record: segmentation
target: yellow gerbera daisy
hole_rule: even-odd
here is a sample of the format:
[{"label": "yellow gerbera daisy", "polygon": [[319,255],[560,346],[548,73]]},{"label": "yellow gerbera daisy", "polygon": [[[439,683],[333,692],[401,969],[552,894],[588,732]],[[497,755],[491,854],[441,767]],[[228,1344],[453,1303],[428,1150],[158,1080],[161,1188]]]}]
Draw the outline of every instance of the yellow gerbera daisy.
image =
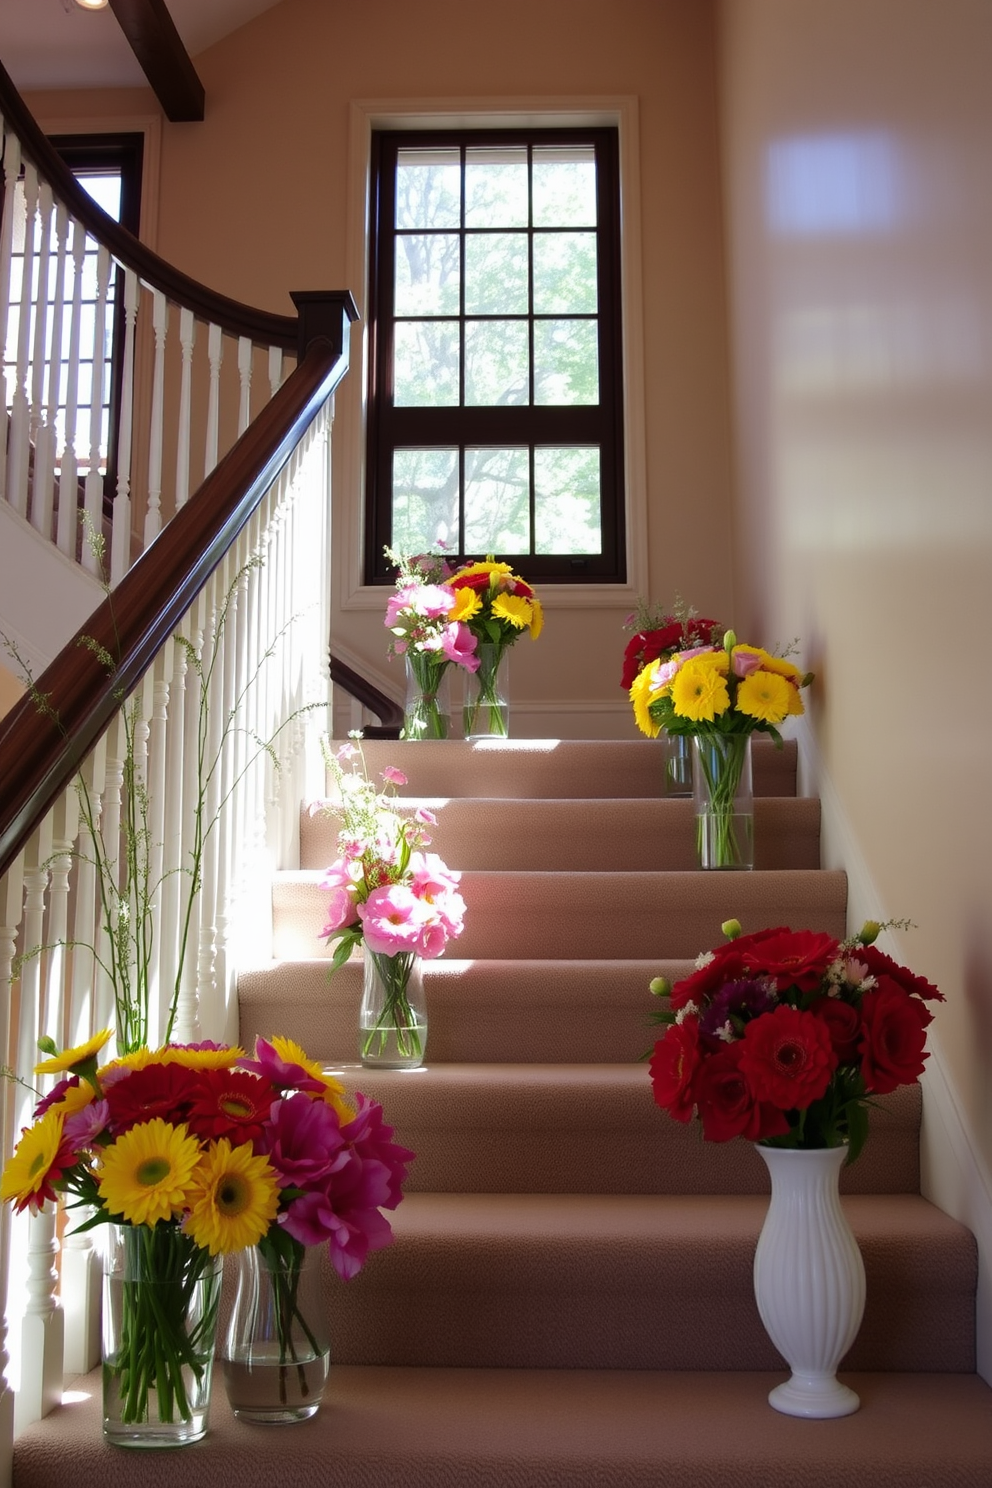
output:
[{"label": "yellow gerbera daisy", "polygon": [[657,665],[653,664],[644,669],[635,680],[629,691],[636,722],[641,731],[650,737],[657,737],[662,726],[654,720],[650,712],[650,704],[663,695],[665,688],[656,685]]},{"label": "yellow gerbera daisy", "polygon": [[133,1127],[103,1151],[98,1176],[98,1188],[110,1214],[133,1224],[154,1225],[158,1220],[171,1218],[176,1211],[187,1207],[192,1176],[201,1156],[200,1142],[189,1134],[185,1124],[175,1126],[157,1117]]},{"label": "yellow gerbera daisy", "polygon": [[537,640],[543,629],[543,608],[540,601],[535,597],[530,601],[532,613],[530,623],[530,628],[531,638]]},{"label": "yellow gerbera daisy", "polygon": [[13,1154],[5,1165],[0,1183],[0,1201],[14,1200],[18,1213],[28,1206],[35,1214],[47,1198],[54,1198],[54,1192],[48,1183],[52,1167],[60,1151],[63,1129],[63,1113],[52,1107],[32,1126],[25,1128]]},{"label": "yellow gerbera daisy", "polygon": [[505,620],[519,629],[527,628],[530,624],[532,616],[532,602],[520,596],[511,594],[500,594],[492,603],[492,613],[494,617]]},{"label": "yellow gerbera daisy", "polygon": [[256,1156],[249,1142],[233,1148],[227,1138],[221,1138],[203,1157],[195,1173],[185,1230],[197,1244],[213,1255],[241,1250],[254,1245],[265,1235],[279,1208],[279,1189],[276,1174],[265,1155]]},{"label": "yellow gerbera daisy", "polygon": [[489,574],[491,583],[496,583],[500,575],[509,575],[513,572],[510,564],[488,560],[467,565],[460,569],[452,578],[460,578],[473,577],[483,574]]},{"label": "yellow gerbera daisy", "polygon": [[98,1078],[101,1082],[106,1074],[110,1071],[121,1069],[136,1070],[145,1068],[151,1063],[159,1061],[159,1053],[143,1046],[131,1052],[120,1056],[101,1067],[97,1071]]},{"label": "yellow gerbera daisy", "polygon": [[325,1087],[316,1098],[331,1106],[335,1110],[344,1125],[355,1118],[355,1110],[345,1100],[345,1087],[335,1078],[325,1073],[321,1075]]},{"label": "yellow gerbera daisy", "polygon": [[787,715],[789,708],[788,694],[794,690],[790,683],[783,677],[775,673],[759,669],[741,680],[737,691],[736,708],[738,712],[771,724],[780,723]]},{"label": "yellow gerbera daisy", "polygon": [[691,658],[682,666],[672,681],[670,694],[676,714],[694,721],[712,721],[728,709],[730,702],[729,693],[721,669],[709,662],[707,657]]},{"label": "yellow gerbera daisy", "polygon": [[802,675],[799,669],[792,663],[783,658],[772,655],[762,648],[741,645],[736,647],[734,651],[741,651],[758,657],[762,669],[772,672],[787,678],[798,684]]},{"label": "yellow gerbera daisy", "polygon": [[482,603],[476,591],[469,586],[456,591],[455,603],[448,616],[449,621],[455,622],[468,620],[482,608]]},{"label": "yellow gerbera daisy", "polygon": [[244,1058],[244,1050],[239,1047],[226,1046],[216,1049],[172,1045],[163,1047],[158,1054],[159,1061],[164,1064],[177,1064],[193,1070],[232,1068],[237,1059]]},{"label": "yellow gerbera daisy", "polygon": [[37,1064],[34,1068],[34,1074],[52,1074],[73,1071],[76,1067],[94,1059],[110,1038],[113,1032],[113,1028],[105,1028],[82,1044],[67,1050]]},{"label": "yellow gerbera daisy", "polygon": [[91,1104],[95,1097],[96,1093],[93,1087],[85,1080],[81,1080],[77,1086],[69,1086],[60,1100],[52,1105],[49,1109],[57,1111],[64,1118],[74,1114]]},{"label": "yellow gerbera daisy", "polygon": [[319,1063],[309,1058],[301,1046],[291,1039],[278,1035],[273,1035],[269,1041],[280,1059],[289,1064],[295,1064],[301,1066],[308,1074],[320,1079],[324,1078],[322,1069]]}]

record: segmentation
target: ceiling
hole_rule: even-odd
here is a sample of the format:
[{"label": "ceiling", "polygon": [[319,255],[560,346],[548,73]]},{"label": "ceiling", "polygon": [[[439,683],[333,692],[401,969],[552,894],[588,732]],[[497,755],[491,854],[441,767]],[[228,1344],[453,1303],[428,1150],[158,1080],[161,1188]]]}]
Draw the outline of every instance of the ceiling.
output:
[{"label": "ceiling", "polygon": [[[0,61],[19,90],[148,86],[148,80],[112,9],[85,13],[70,0],[0,0]],[[167,0],[168,9],[183,46],[194,64],[197,54],[278,2],[274,0]]]}]

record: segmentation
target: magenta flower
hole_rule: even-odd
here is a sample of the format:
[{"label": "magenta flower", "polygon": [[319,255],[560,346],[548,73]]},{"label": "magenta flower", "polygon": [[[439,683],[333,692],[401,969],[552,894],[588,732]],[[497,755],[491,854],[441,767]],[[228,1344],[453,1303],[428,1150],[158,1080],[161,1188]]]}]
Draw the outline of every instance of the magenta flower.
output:
[{"label": "magenta flower", "polygon": [[110,1106],[106,1100],[97,1100],[65,1120],[63,1131],[64,1137],[78,1150],[92,1146],[110,1120]]},{"label": "magenta flower", "polygon": [[367,1171],[372,1163],[384,1172],[386,1196],[377,1200],[378,1205],[395,1210],[403,1196],[402,1187],[407,1175],[407,1168],[417,1154],[393,1141],[394,1128],[384,1122],[382,1105],[358,1092],[356,1096],[356,1116],[342,1128],[342,1134]]},{"label": "magenta flower", "polygon": [[369,1252],[382,1248],[391,1243],[393,1236],[390,1224],[377,1210],[351,1211],[346,1217],[337,1213],[330,1192],[313,1192],[296,1199],[279,1218],[279,1223],[296,1239],[305,1245],[327,1242],[332,1263],[342,1280],[349,1280],[360,1271]]},{"label": "magenta flower", "polygon": [[274,1103],[262,1133],[261,1146],[284,1186],[305,1189],[319,1188],[333,1170],[350,1160],[336,1110],[324,1101],[315,1101],[299,1096],[290,1096]]},{"label": "magenta flower", "polygon": [[286,1091],[312,1091],[319,1094],[325,1088],[323,1082],[312,1075],[300,1064],[282,1059],[270,1042],[258,1036],[256,1040],[254,1060],[242,1059],[237,1061],[237,1066],[263,1076],[279,1089]]}]

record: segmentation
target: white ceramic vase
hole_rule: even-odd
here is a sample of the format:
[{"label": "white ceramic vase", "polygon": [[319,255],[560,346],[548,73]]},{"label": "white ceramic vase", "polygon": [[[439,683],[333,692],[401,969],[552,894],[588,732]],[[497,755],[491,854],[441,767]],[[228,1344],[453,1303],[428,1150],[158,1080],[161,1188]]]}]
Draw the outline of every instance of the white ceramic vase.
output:
[{"label": "white ceramic vase", "polygon": [[858,1395],[836,1379],[837,1366],[853,1342],[861,1323],[865,1301],[865,1275],[862,1257],[839,1200],[839,1172],[846,1155],[846,1147],[806,1150],[770,1148],[758,1144],[757,1150],[769,1169],[772,1187],[771,1199],[754,1258],[755,1297],[763,1325],[792,1370],[790,1379],[769,1392],[769,1403],[781,1413],[810,1418],[831,1418],[852,1414],[860,1406]]}]

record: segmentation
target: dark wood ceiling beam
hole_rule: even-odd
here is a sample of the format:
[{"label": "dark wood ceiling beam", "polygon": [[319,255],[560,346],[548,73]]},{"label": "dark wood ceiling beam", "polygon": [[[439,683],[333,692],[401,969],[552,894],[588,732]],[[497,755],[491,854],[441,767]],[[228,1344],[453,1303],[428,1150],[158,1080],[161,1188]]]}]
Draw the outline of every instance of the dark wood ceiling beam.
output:
[{"label": "dark wood ceiling beam", "polygon": [[198,122],[204,119],[205,99],[204,88],[180,37],[164,0],[109,0],[110,7],[169,120],[173,122]]}]

